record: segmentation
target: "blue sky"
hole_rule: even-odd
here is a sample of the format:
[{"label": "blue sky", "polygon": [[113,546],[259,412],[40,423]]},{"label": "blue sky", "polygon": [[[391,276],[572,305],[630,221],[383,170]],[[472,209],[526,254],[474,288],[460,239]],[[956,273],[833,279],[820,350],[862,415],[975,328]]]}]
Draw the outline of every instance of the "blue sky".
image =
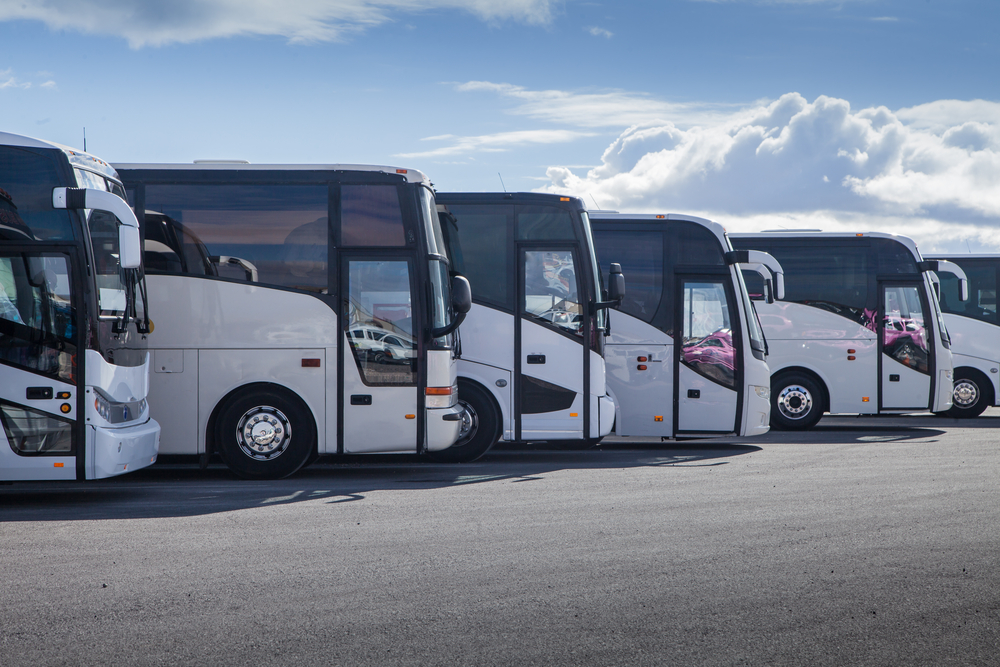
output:
[{"label": "blue sky", "polygon": [[187,162],[201,158],[239,158],[257,162],[379,163],[420,168],[443,190],[499,190],[501,174],[507,190],[542,190],[580,195],[591,208],[701,214],[739,231],[773,228],[875,229],[913,235],[924,250],[1000,250],[1000,2],[981,0],[687,0],[598,2],[533,0],[81,0],[0,0],[0,129],[81,147],[86,126],[88,150],[112,162]]}]

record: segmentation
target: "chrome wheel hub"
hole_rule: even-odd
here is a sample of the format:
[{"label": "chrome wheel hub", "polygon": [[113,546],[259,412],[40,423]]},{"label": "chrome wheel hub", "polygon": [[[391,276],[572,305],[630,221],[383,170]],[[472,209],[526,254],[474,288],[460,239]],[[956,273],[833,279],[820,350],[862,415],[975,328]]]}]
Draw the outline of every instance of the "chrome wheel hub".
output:
[{"label": "chrome wheel hub", "polygon": [[270,406],[257,406],[247,411],[239,421],[237,427],[237,440],[242,452],[254,460],[273,460],[287,449],[291,439],[291,426],[286,416],[278,410]]},{"label": "chrome wheel hub", "polygon": [[459,435],[454,446],[465,444],[473,437],[478,429],[478,416],[474,409],[469,404],[459,400],[459,404],[463,410]]},{"label": "chrome wheel hub", "polygon": [[979,398],[979,393],[978,386],[973,382],[967,379],[963,379],[955,382],[953,393],[953,402],[959,406],[965,408],[975,405]]},{"label": "chrome wheel hub", "polygon": [[808,390],[800,385],[789,385],[780,391],[777,398],[777,404],[780,412],[786,419],[795,420],[801,419],[811,412],[813,404],[813,398]]}]

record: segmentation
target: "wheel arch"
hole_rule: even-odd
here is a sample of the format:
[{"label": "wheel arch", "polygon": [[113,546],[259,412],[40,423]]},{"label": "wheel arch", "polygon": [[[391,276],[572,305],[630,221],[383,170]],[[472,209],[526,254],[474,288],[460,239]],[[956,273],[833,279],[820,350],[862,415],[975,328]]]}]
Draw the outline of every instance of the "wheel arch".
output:
[{"label": "wheel arch", "polygon": [[986,389],[989,393],[987,404],[989,406],[996,406],[997,392],[994,385],[993,379],[981,369],[974,366],[963,365],[961,366],[956,366],[953,371],[953,377],[956,381],[961,374],[972,376],[976,376],[980,381],[981,389]]},{"label": "wheel arch", "polygon": [[235,399],[238,395],[252,391],[259,390],[285,394],[300,402],[309,415],[314,435],[314,455],[318,452],[319,442],[319,436],[316,416],[309,404],[298,392],[284,385],[271,382],[250,382],[234,388],[217,401],[209,417],[205,434],[206,440],[206,460],[213,454],[218,453],[218,445],[215,434],[219,416],[229,402]]}]

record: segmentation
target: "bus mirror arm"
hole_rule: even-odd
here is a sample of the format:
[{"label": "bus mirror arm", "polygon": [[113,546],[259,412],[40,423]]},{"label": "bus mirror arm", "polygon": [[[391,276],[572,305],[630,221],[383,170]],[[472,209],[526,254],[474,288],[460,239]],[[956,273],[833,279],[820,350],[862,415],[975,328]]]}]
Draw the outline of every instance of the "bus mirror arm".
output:
[{"label": "bus mirror arm", "polygon": [[455,318],[451,323],[443,327],[436,328],[431,331],[432,338],[442,337],[450,334],[458,328],[464,320],[472,305],[472,300],[471,287],[468,279],[461,275],[454,275],[451,280],[452,306],[455,313]]},{"label": "bus mirror arm", "polygon": [[607,291],[607,301],[600,301],[592,302],[592,306],[593,310],[614,308],[620,305],[625,295],[625,279],[622,273],[621,265],[618,263],[610,263],[609,284]]},{"label": "bus mirror arm", "polygon": [[248,261],[238,257],[230,256],[211,256],[207,259],[212,263],[217,265],[226,264],[237,266],[243,269],[246,274],[246,281],[255,283],[258,282],[258,271],[255,265]]},{"label": "bus mirror arm", "polygon": [[966,274],[958,265],[952,262],[943,260],[926,260],[918,263],[918,270],[923,271],[943,272],[950,273],[957,277],[959,281],[960,301],[967,301],[969,298],[968,279]]},{"label": "bus mirror arm", "polygon": [[134,213],[125,200],[110,192],[89,188],[58,187],[53,189],[52,199],[53,207],[57,209],[94,209],[111,212],[119,220],[119,263],[123,269],[135,269],[141,266],[142,256],[138,221]]},{"label": "bus mirror arm", "polygon": [[770,254],[762,251],[752,250],[736,250],[727,252],[725,256],[728,265],[741,264],[760,264],[766,267],[774,275],[775,281],[775,288],[774,298],[778,300],[784,300],[785,296],[785,287],[783,270],[779,262]]}]

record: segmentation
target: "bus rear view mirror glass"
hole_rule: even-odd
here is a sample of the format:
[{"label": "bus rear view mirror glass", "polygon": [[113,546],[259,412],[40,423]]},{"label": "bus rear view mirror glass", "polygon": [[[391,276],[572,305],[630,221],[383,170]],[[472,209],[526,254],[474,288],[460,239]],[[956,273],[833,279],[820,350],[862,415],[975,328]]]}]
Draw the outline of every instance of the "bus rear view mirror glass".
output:
[{"label": "bus rear view mirror glass", "polygon": [[120,257],[119,259],[121,267],[127,269],[135,269],[140,267],[142,263],[142,254],[140,240],[140,236],[138,228],[125,225],[120,225],[118,230],[119,234],[119,247]]},{"label": "bus rear view mirror glass", "polygon": [[617,302],[621,302],[625,295],[625,281],[620,264],[616,263],[611,263],[610,267],[609,284],[608,290],[609,300]]},{"label": "bus rear view mirror glass", "polygon": [[454,311],[459,314],[463,314],[468,313],[471,308],[472,302],[471,286],[467,278],[461,275],[457,275],[452,278],[452,299]]}]

